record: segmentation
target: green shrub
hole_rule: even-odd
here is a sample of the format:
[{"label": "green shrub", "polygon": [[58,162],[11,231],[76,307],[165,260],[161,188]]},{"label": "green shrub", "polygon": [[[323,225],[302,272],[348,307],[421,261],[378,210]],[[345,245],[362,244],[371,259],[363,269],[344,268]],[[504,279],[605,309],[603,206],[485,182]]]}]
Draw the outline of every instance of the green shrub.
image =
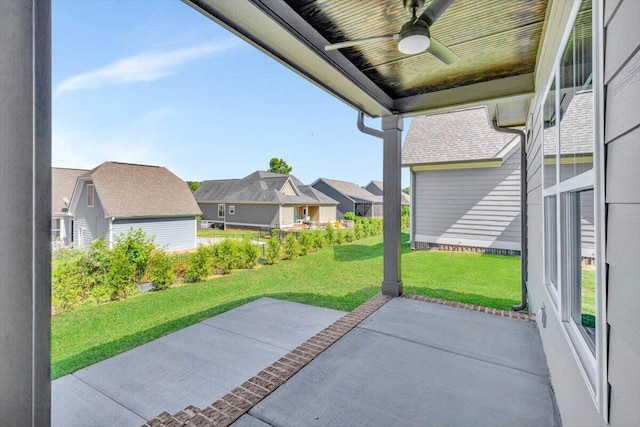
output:
[{"label": "green shrub", "polygon": [[326,234],[324,230],[315,230],[313,233],[313,238],[314,248],[316,249],[320,249],[326,246],[327,245],[326,238],[325,234]]},{"label": "green shrub", "polygon": [[225,239],[221,242],[213,245],[213,264],[214,268],[218,269],[221,274],[229,274],[232,270],[244,268],[245,262],[245,255],[242,243],[232,239]]},{"label": "green shrub", "polygon": [[362,223],[362,234],[363,238],[369,237],[372,236],[372,230],[368,218],[363,218]]},{"label": "green shrub", "polygon": [[341,245],[345,242],[343,230],[335,230],[333,239],[333,243],[336,245]]},{"label": "green shrub", "polygon": [[266,254],[266,263],[270,265],[277,263],[280,259],[281,244],[277,235],[272,237],[267,241]]},{"label": "green shrub", "polygon": [[328,223],[325,232],[325,237],[327,245],[330,246],[334,244],[335,235],[335,231],[333,226],[332,223]]},{"label": "green shrub", "polygon": [[259,247],[252,243],[250,235],[245,235],[244,239],[242,243],[242,247],[244,252],[244,264],[243,268],[247,269],[251,269],[257,265],[260,252]]},{"label": "green shrub", "polygon": [[355,216],[354,212],[349,211],[344,214],[344,219],[347,220],[355,220]]},{"label": "green shrub", "polygon": [[362,224],[360,221],[356,221],[354,224],[353,231],[355,240],[360,240],[362,237],[363,239],[363,229]]},{"label": "green shrub", "polygon": [[85,296],[86,290],[81,267],[81,261],[82,254],[80,251],[68,248],[64,248],[57,252],[52,264],[52,305],[56,313],[61,313],[81,304]]},{"label": "green shrub", "polygon": [[131,226],[127,235],[121,234],[114,239],[114,250],[120,248],[135,269],[134,280],[137,284],[141,282],[145,274],[151,253],[155,247],[153,236],[149,236],[141,229],[135,229]]},{"label": "green shrub", "polygon": [[350,243],[354,241],[355,239],[355,234],[353,229],[351,228],[350,228],[346,230],[344,234],[344,238],[345,242]]},{"label": "green shrub", "polygon": [[152,284],[153,290],[160,290],[167,289],[172,284],[176,277],[171,259],[169,257],[164,251],[160,250],[161,251],[154,251],[149,258],[148,269],[148,277]]},{"label": "green shrub", "polygon": [[404,229],[409,228],[410,224],[410,207],[408,206],[402,206],[401,209],[401,227]]},{"label": "green shrub", "polygon": [[109,269],[106,277],[108,286],[110,299],[114,300],[124,298],[131,294],[136,290],[135,286],[137,282],[136,277],[136,265],[130,261],[129,255],[124,247],[120,246],[116,246],[111,252],[111,260]]},{"label": "green shrub", "polygon": [[212,273],[212,247],[204,246],[200,245],[196,251],[190,254],[186,263],[188,267],[184,273],[184,280],[187,282],[197,282],[209,277]]},{"label": "green shrub", "polygon": [[172,268],[174,272],[176,280],[183,280],[188,267],[187,265],[187,261],[183,261],[182,259],[172,259]]},{"label": "green shrub", "polygon": [[285,259],[292,260],[298,257],[300,253],[300,245],[298,241],[293,233],[287,233],[283,243],[283,247]]},{"label": "green shrub", "polygon": [[315,240],[314,236],[311,232],[307,231],[303,231],[300,235],[299,239],[300,247],[300,255],[306,255],[315,249]]}]

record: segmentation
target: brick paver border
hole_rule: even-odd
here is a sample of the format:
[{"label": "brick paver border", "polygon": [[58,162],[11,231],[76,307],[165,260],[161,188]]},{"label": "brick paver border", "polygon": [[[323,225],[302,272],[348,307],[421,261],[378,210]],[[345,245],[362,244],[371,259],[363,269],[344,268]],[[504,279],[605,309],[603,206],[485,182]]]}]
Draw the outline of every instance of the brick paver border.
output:
[{"label": "brick paver border", "polygon": [[326,328],[312,337],[296,348],[220,399],[203,409],[191,406],[173,415],[163,412],[148,422],[142,427],[195,427],[214,426],[227,427],[275,390],[303,367],[351,330],[389,301],[392,297],[378,294],[348,313]]},{"label": "brick paver border", "polygon": [[505,317],[531,322],[535,321],[535,315],[526,313],[504,310],[469,304],[435,298],[431,297],[415,295],[416,294],[403,294],[402,297],[415,300],[427,302],[459,308]]}]

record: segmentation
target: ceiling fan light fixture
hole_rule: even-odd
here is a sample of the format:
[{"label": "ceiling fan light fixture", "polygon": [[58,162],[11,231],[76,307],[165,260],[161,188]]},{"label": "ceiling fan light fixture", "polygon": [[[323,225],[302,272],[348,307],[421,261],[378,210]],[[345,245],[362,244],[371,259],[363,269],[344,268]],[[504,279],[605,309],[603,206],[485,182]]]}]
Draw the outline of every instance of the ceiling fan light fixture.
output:
[{"label": "ceiling fan light fixture", "polygon": [[428,27],[421,25],[419,20],[416,24],[411,22],[404,25],[400,34],[400,39],[398,43],[398,50],[404,54],[415,54],[426,51],[430,45],[430,36]]}]

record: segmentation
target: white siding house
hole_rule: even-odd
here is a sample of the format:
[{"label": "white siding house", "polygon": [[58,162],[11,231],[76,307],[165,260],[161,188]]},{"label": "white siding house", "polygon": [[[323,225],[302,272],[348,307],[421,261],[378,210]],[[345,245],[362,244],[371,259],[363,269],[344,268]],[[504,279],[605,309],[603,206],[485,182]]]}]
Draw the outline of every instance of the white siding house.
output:
[{"label": "white siding house", "polygon": [[202,214],[186,183],[163,167],[111,162],[105,162],[94,169],[79,176],[71,201],[71,209],[74,219],[74,244],[79,247],[85,246],[100,238],[104,238],[111,246],[118,236],[127,234],[130,229],[140,229],[153,238],[158,246],[170,251],[193,249],[197,246],[196,229],[196,215]]},{"label": "white siding house", "polygon": [[411,240],[413,249],[424,249],[436,247],[458,250],[468,250],[506,254],[520,254],[520,220],[520,156],[519,141],[514,136],[494,131],[490,126],[485,107],[459,111],[429,116],[420,116],[413,119],[403,147],[403,166],[410,166],[412,207],[411,224]]},{"label": "white siding house", "polygon": [[51,172],[52,181],[51,185],[52,201],[51,228],[51,238],[54,249],[66,246],[71,243],[73,235],[72,228],[73,220],[73,216],[69,210],[71,197],[78,177],[87,172],[87,170],[79,169],[60,168],[52,167]]}]

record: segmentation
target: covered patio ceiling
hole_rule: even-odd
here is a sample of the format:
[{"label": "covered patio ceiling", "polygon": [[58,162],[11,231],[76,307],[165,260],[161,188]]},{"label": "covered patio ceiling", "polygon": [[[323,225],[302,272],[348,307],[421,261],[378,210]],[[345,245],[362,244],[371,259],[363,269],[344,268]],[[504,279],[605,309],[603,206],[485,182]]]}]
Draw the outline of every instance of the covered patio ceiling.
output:
[{"label": "covered patio ceiling", "polygon": [[[472,106],[487,105],[490,118],[502,126],[520,126],[525,123],[529,102],[534,92],[534,71],[547,11],[547,0],[494,0],[454,1],[430,27],[431,35],[454,52],[461,60],[448,66],[428,52],[410,55],[399,52],[393,39],[328,51],[324,49],[327,44],[400,32],[401,26],[411,19],[411,12],[404,8],[403,0],[378,0],[374,2],[343,0],[183,0],[193,7],[291,69],[358,110],[373,117],[397,114],[408,116],[433,113]],[[421,15],[431,5],[432,1],[426,0],[416,14]],[[433,0],[439,3],[448,3],[442,0]]]}]

